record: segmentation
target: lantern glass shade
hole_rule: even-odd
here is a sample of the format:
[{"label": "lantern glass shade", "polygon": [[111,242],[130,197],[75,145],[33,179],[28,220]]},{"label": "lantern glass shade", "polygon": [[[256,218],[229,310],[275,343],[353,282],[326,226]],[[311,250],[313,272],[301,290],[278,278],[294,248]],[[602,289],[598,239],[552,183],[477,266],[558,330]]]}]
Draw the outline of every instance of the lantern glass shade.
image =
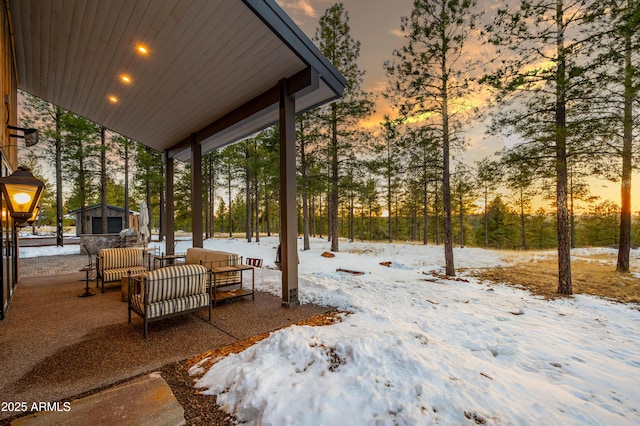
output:
[{"label": "lantern glass shade", "polygon": [[10,216],[18,222],[25,222],[31,218],[37,205],[38,205],[44,189],[44,183],[33,176],[29,170],[24,167],[20,167],[14,173],[9,176],[0,178],[0,187],[7,203]]},{"label": "lantern glass shade", "polygon": [[31,216],[27,221],[27,222],[29,225],[33,225],[33,224],[36,220],[39,212],[40,206],[36,206]]}]

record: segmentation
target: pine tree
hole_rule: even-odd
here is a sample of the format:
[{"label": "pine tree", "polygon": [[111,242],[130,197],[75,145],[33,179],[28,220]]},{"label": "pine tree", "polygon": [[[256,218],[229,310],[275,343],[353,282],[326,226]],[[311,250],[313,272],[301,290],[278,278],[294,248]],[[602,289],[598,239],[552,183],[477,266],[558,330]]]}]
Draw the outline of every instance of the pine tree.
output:
[{"label": "pine tree", "polygon": [[488,202],[489,194],[496,190],[502,179],[502,172],[498,161],[486,158],[476,163],[476,180],[481,190],[483,197],[483,202],[484,242],[484,246],[486,249],[489,245],[488,220]]},{"label": "pine tree", "polygon": [[497,98],[504,106],[494,120],[494,125],[504,131],[521,136],[527,144],[536,145],[541,157],[551,157],[556,181],[556,194],[558,253],[558,294],[572,294],[568,200],[568,172],[567,159],[570,148],[575,155],[580,151],[576,145],[583,140],[574,130],[579,128],[582,111],[576,106],[584,100],[589,75],[581,64],[584,59],[582,55],[589,43],[588,35],[582,35],[579,29],[581,25],[590,25],[593,19],[589,12],[588,5],[593,0],[520,0],[517,6],[498,9],[494,22],[486,27],[490,43],[496,47],[496,70],[484,80],[497,89]]},{"label": "pine tree", "polygon": [[97,187],[92,183],[97,173],[97,153],[99,148],[96,144],[96,138],[98,134],[98,127],[93,123],[79,116],[72,114],[64,114],[61,119],[61,125],[64,144],[64,150],[62,154],[63,166],[67,181],[72,182],[72,195],[67,202],[69,209],[79,208],[81,213],[81,233],[87,233],[85,217],[85,210],[88,200],[92,198],[92,191]]},{"label": "pine tree", "polygon": [[53,164],[55,172],[56,214],[56,246],[64,246],[63,218],[64,214],[63,179],[62,154],[63,146],[61,122],[64,115],[69,114],[65,110],[29,94],[20,92],[23,100],[22,104],[25,122],[32,124],[38,123],[38,128],[42,135],[41,138],[49,143],[48,150],[44,151],[50,154],[50,159]]},{"label": "pine tree", "polygon": [[[156,211],[159,216],[162,209],[161,203],[164,187],[163,171],[161,153],[140,144],[136,144],[135,159],[134,186],[136,191],[146,203],[149,209],[150,223],[150,229],[157,226],[158,229],[162,229],[163,225],[161,220],[154,222]],[[179,169],[176,169],[176,181],[177,179]],[[176,214],[180,213],[176,208]],[[179,196],[174,198],[178,200]]]},{"label": "pine tree", "polygon": [[457,133],[465,117],[464,98],[472,92],[470,73],[473,68],[466,60],[468,43],[472,36],[478,16],[474,11],[476,0],[415,0],[411,16],[402,18],[401,28],[406,40],[405,46],[393,52],[394,60],[384,64],[391,84],[387,94],[399,108],[399,115],[406,122],[413,122],[415,126],[429,127],[436,132],[442,155],[442,192],[444,212],[444,238],[446,275],[455,275],[452,234],[451,213],[450,158],[452,148],[456,143],[463,144]]},{"label": "pine tree", "polygon": [[616,140],[621,140],[621,146],[618,151],[622,161],[621,180],[621,201],[618,257],[616,269],[621,272],[629,272],[629,264],[631,241],[631,186],[634,128],[638,118],[634,113],[634,103],[637,103],[637,96],[640,89],[640,60],[636,52],[640,49],[640,2],[636,0],[609,0],[604,2],[603,6],[609,8],[610,13],[602,16],[610,19],[605,21],[605,29],[613,28],[603,39],[608,73],[606,79],[612,87],[612,95],[609,100],[613,99],[615,103],[614,124],[616,131],[621,124],[622,130],[622,138],[618,137],[619,132],[614,132]]},{"label": "pine tree", "polygon": [[496,196],[489,206],[488,213],[489,244],[499,249],[511,248],[517,245],[517,228],[514,221],[513,215],[509,210],[508,206],[503,202],[501,196]]},{"label": "pine tree", "polygon": [[342,3],[336,3],[325,11],[324,15],[320,18],[314,39],[321,51],[345,78],[347,82],[344,93],[341,99],[331,104],[320,112],[322,119],[327,124],[328,155],[330,167],[329,234],[331,241],[331,251],[339,251],[338,230],[340,166],[345,150],[349,150],[353,141],[357,121],[370,115],[373,111],[373,103],[370,99],[371,95],[365,92],[361,88],[364,72],[359,69],[357,63],[360,53],[360,42],[353,39],[350,34],[349,15]]},{"label": "pine tree", "polygon": [[465,214],[472,208],[477,196],[473,180],[470,169],[462,163],[456,163],[455,173],[452,176],[452,197],[455,201],[459,217],[459,243],[461,247],[465,247]]},{"label": "pine tree", "polygon": [[[125,210],[125,217],[124,228],[130,228],[129,214],[130,208],[129,180],[130,170],[130,157],[136,143],[132,140],[122,136],[116,136],[111,139],[113,146],[113,151],[121,158],[124,163],[124,178],[123,199],[123,203]],[[160,234],[162,237],[162,230]],[[161,236],[160,240],[162,240]]]}]

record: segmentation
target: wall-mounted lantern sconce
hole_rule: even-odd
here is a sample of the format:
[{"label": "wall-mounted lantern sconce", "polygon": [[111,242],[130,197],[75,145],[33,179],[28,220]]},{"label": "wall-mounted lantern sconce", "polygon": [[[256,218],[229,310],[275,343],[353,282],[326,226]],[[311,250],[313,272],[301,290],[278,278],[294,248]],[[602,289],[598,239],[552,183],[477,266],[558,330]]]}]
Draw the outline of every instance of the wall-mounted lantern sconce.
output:
[{"label": "wall-mounted lantern sconce", "polygon": [[32,218],[40,201],[44,187],[44,183],[40,180],[34,177],[28,168],[21,166],[9,176],[0,178],[0,189],[6,200],[10,215],[16,223],[22,223],[26,222]]},{"label": "wall-mounted lantern sconce", "polygon": [[24,139],[26,147],[30,147],[38,143],[38,133],[37,129],[33,128],[25,128],[14,126],[9,124],[10,104],[10,96],[7,94],[5,94],[4,99],[5,106],[7,111],[6,124],[7,129],[12,130],[17,130],[22,132],[22,135],[16,134],[10,134],[9,136],[11,137]]},{"label": "wall-mounted lantern sconce", "polygon": [[26,224],[30,226],[33,226],[37,218],[40,208],[39,204],[38,206],[36,206],[31,217],[26,221]]},{"label": "wall-mounted lantern sconce", "polygon": [[7,125],[7,128],[11,130],[18,130],[23,132],[23,135],[14,134],[10,134],[11,137],[20,138],[24,139],[26,147],[30,147],[38,143],[38,130],[33,128],[23,128],[10,125]]}]

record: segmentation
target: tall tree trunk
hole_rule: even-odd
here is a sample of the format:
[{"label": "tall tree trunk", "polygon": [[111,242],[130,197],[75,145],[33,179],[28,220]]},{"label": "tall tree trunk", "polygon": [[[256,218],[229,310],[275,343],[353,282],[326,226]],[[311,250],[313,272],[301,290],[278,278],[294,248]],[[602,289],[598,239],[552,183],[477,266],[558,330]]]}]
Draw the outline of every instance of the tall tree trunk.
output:
[{"label": "tall tree trunk", "polygon": [[302,126],[300,134],[300,158],[302,194],[303,224],[303,250],[310,250],[309,233],[309,218],[308,183],[307,168],[305,146],[305,140],[304,127]]},{"label": "tall tree trunk", "polygon": [[231,238],[233,235],[233,229],[232,208],[232,177],[231,173],[227,176],[228,182],[228,210],[229,216],[228,220],[229,230],[229,237]]},{"label": "tall tree trunk", "polygon": [[[629,272],[631,221],[631,193],[632,159],[633,119],[633,102],[636,91],[633,84],[633,80],[634,68],[632,64],[632,53],[631,36],[627,30],[625,37],[624,106],[623,140],[622,163],[621,201],[620,224],[620,236],[617,265],[616,270],[622,272]],[[628,9],[632,8],[632,0],[627,0]]]},{"label": "tall tree trunk", "polygon": [[104,126],[100,128],[101,150],[100,156],[101,168],[101,221],[102,233],[107,235],[108,231],[108,226],[107,193],[107,186],[106,163],[106,145],[105,134],[106,130]]},{"label": "tall tree trunk", "polygon": [[369,206],[369,241],[372,241],[373,239],[373,214],[372,203],[370,203]]},{"label": "tall tree trunk", "polygon": [[[451,276],[455,276],[455,270],[453,252],[453,247],[451,223],[451,200],[450,177],[450,153],[448,103],[447,57],[443,54],[441,65],[442,84],[441,91],[442,104],[441,109],[442,120],[443,164],[443,186],[444,232],[443,238],[444,242],[446,275]],[[445,30],[443,25],[442,41],[446,40]],[[445,10],[445,2],[443,1],[442,10]]]},{"label": "tall tree trunk", "polygon": [[255,227],[255,240],[258,244],[260,241],[260,226],[259,219],[260,215],[259,210],[259,190],[258,185],[257,174],[254,178],[254,193]]},{"label": "tall tree trunk", "polygon": [[428,244],[428,219],[429,221],[428,212],[428,182],[425,177],[424,187],[423,212],[423,244],[426,245]]},{"label": "tall tree trunk", "polygon": [[485,185],[484,192],[484,244],[485,248],[488,248],[488,189]]},{"label": "tall tree trunk", "polygon": [[350,195],[349,206],[349,225],[348,223],[349,231],[349,238],[350,242],[353,242],[355,238],[354,233],[354,195],[351,191]]},{"label": "tall tree trunk", "polygon": [[211,161],[211,157],[209,157],[207,163],[206,161],[205,176],[204,176],[206,183],[206,196],[204,202],[204,212],[205,224],[204,228],[205,232],[205,239],[211,238],[211,176],[212,170]]},{"label": "tall tree trunk", "polygon": [[216,211],[216,185],[217,181],[216,170],[216,165],[214,162],[213,157],[211,157],[210,167],[210,171],[211,179],[209,191],[210,207],[210,234],[211,238],[215,238],[216,227],[215,229]]},{"label": "tall tree trunk", "polygon": [[319,198],[319,234],[318,236],[321,240],[323,237],[322,238],[323,231],[323,213],[322,209],[323,205],[322,200],[322,195],[320,195]]},{"label": "tall tree trunk", "polygon": [[570,245],[571,249],[575,248],[575,225],[574,202],[574,195],[573,174],[573,170],[571,167],[571,172],[569,176],[569,200],[570,230]]},{"label": "tall tree trunk", "polygon": [[[251,228],[252,224],[252,219],[251,184],[251,175],[248,164],[245,167],[245,236],[248,242],[252,242],[252,232]],[[245,161],[248,162],[249,160],[249,153],[248,146],[245,155]]]},{"label": "tall tree trunk", "polygon": [[331,134],[331,182],[330,197],[331,197],[329,205],[330,209],[330,227],[331,249],[332,252],[339,252],[338,235],[338,210],[339,206],[338,185],[339,181],[338,160],[338,146],[337,123],[337,116],[336,105],[332,103],[331,107],[332,111]]},{"label": "tall tree trunk", "polygon": [[316,225],[315,204],[315,197],[312,196],[310,200],[310,214],[309,221],[310,227],[309,231],[311,236],[316,237]]},{"label": "tall tree trunk", "polygon": [[265,189],[265,208],[266,228],[267,236],[271,236],[270,212],[270,200],[269,191]]},{"label": "tall tree trunk", "polygon": [[572,285],[570,255],[569,221],[567,203],[567,188],[568,184],[567,169],[567,139],[566,116],[566,104],[565,91],[567,83],[566,78],[566,69],[564,45],[563,0],[556,1],[557,44],[558,66],[556,86],[556,153],[557,195],[557,225],[558,247],[558,293],[572,295]]},{"label": "tall tree trunk", "polygon": [[527,249],[527,245],[525,225],[524,199],[524,193],[522,188],[520,188],[520,216],[521,238],[521,245],[522,249],[526,251]]},{"label": "tall tree trunk", "polygon": [[399,241],[399,224],[400,216],[399,211],[400,213],[399,204],[399,196],[396,192],[395,197],[395,221],[394,219],[395,227],[395,239]]},{"label": "tall tree trunk", "polygon": [[435,229],[436,245],[439,245],[441,240],[440,237],[440,227],[439,212],[440,214],[439,205],[440,193],[438,187],[438,182],[436,179],[435,198],[434,202],[435,222]]},{"label": "tall tree trunk", "polygon": [[[158,230],[159,234],[158,237],[158,241],[164,241],[164,228],[165,230],[164,221],[166,220],[164,216],[165,208],[164,210],[165,202],[165,169],[160,162],[160,174],[162,183],[160,188],[159,201],[159,211]],[[151,236],[152,232],[152,228],[150,225],[149,231]],[[147,207],[150,209],[150,206]]]},{"label": "tall tree trunk", "polygon": [[130,228],[130,217],[129,184],[129,142],[130,141],[126,140],[123,142],[124,146],[124,192],[125,224],[125,228]]},{"label": "tall tree trunk", "polygon": [[145,185],[146,189],[145,198],[149,215],[149,230],[153,229],[152,228],[151,223],[152,216],[151,197],[151,172],[150,167],[146,172],[146,181]]},{"label": "tall tree trunk", "polygon": [[463,200],[462,191],[459,196],[460,212],[459,218],[460,236],[460,247],[464,247],[465,243],[464,238],[464,211]]},{"label": "tall tree trunk", "polygon": [[392,180],[391,161],[391,157],[390,140],[387,140],[387,206],[388,216],[387,220],[388,224],[388,242],[391,243],[393,242],[392,211],[392,191],[391,184]]},{"label": "tall tree trunk", "polygon": [[82,141],[79,141],[79,172],[78,176],[79,180],[79,195],[81,207],[81,234],[87,234],[86,224],[87,226],[86,213],[86,179],[84,167],[84,154],[83,150]]},{"label": "tall tree trunk", "polygon": [[61,108],[55,106],[55,125],[56,129],[55,150],[55,165],[56,187],[56,224],[57,228],[56,233],[56,246],[64,246],[63,214],[63,196],[62,173],[62,141],[60,137],[60,121],[62,114]]}]

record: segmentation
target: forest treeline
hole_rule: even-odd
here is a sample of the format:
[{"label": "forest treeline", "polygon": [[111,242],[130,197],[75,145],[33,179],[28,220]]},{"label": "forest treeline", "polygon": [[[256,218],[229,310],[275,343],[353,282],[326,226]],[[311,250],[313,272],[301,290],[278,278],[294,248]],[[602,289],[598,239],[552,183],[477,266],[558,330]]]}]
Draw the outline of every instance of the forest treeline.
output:
[{"label": "forest treeline", "polygon": [[[297,117],[299,228],[303,249],[309,248],[309,236],[329,238],[332,251],[339,251],[339,239],[418,242],[444,245],[446,274],[456,275],[452,247],[469,245],[508,249],[558,248],[558,293],[571,294],[570,248],[578,246],[618,246],[618,271],[629,271],[629,248],[638,244],[638,224],[631,211],[631,175],[637,161],[638,100],[640,47],[640,2],[636,0],[520,0],[494,9],[474,0],[414,0],[411,14],[400,19],[403,46],[393,51],[383,66],[388,80],[381,99],[389,106],[383,123],[374,131],[360,124],[374,114],[375,96],[362,88],[365,72],[358,67],[361,43],[351,36],[348,12],[340,2],[328,8],[319,19],[313,42],[348,80],[343,98]],[[46,143],[32,151],[31,166],[42,175],[44,168],[56,170],[56,184],[43,203],[41,221],[54,224],[65,210],[78,209],[93,204],[115,204],[136,209],[142,199],[151,207],[153,228],[162,230],[162,155],[54,106],[25,95],[24,118],[42,129]],[[238,143],[203,156],[205,236],[243,234],[250,240],[279,231],[278,128],[273,127]],[[519,142],[472,165],[454,161],[469,143],[464,133],[480,121],[489,122],[493,137],[511,137]],[[179,164],[175,173],[176,229],[190,230],[190,164]],[[593,177],[620,183],[620,205],[591,196],[588,183]]]}]

